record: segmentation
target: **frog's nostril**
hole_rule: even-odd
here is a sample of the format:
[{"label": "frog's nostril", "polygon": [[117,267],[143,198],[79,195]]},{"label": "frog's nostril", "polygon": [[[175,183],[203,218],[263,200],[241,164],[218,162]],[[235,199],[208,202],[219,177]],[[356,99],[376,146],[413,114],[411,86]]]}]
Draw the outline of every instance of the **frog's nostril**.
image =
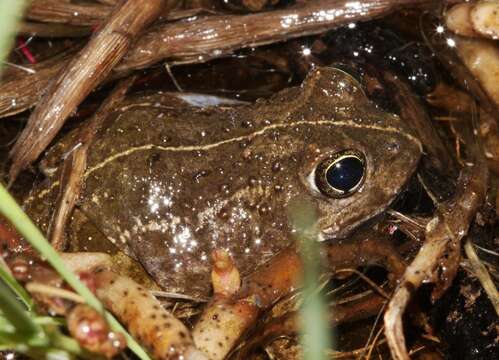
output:
[{"label": "frog's nostril", "polygon": [[399,143],[395,141],[388,141],[386,144],[386,148],[389,152],[396,153],[399,151],[400,147]]}]

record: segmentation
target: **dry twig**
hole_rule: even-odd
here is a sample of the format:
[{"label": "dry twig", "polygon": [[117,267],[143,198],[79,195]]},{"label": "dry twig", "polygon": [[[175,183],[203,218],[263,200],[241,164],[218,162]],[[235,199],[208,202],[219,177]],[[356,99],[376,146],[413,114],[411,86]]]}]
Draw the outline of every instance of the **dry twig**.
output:
[{"label": "dry twig", "polygon": [[66,244],[64,232],[65,225],[69,218],[80,193],[81,187],[81,181],[86,168],[88,149],[95,134],[104,120],[115,108],[123,99],[128,89],[134,82],[135,78],[131,77],[122,81],[111,93],[93,116],[80,131],[78,142],[73,148],[71,152],[65,157],[63,167],[60,176],[61,185],[57,201],[56,210],[52,218],[49,228],[49,239],[53,247],[60,252],[66,250]]},{"label": "dry twig", "polygon": [[413,294],[423,283],[432,282],[436,284],[432,295],[434,299],[440,297],[453,280],[459,263],[461,246],[461,239],[466,235],[468,228],[485,196],[488,179],[488,175],[486,163],[473,139],[468,144],[473,164],[466,164],[461,172],[454,197],[443,203],[438,205],[437,214],[427,225],[425,242],[416,257],[406,270],[400,284],[390,302],[384,318],[385,324],[385,334],[388,341],[393,358],[399,360],[408,360],[409,356],[407,352],[403,331],[402,316]]},{"label": "dry twig", "polygon": [[[293,38],[320,33],[354,21],[366,21],[379,16],[385,15],[403,5],[431,2],[431,0],[407,0],[396,2],[392,0],[378,0],[365,2],[358,8],[345,6],[352,3],[345,0],[321,0],[319,1],[310,1],[298,7],[247,15],[228,15],[199,17],[200,9],[173,11],[167,16],[170,20],[188,17],[192,18],[156,26],[142,36],[127,53],[126,57],[113,71],[112,77],[120,77],[134,69],[143,68],[155,63],[166,60],[169,65],[206,62],[211,59],[229,55],[239,49],[284,41]],[[33,106],[48,86],[52,76],[39,77],[36,89],[24,89],[22,83],[31,81],[26,76],[19,79],[22,91],[13,94],[9,92],[10,87],[3,89],[8,84],[0,85],[0,116],[12,115]],[[16,86],[15,81],[8,86]],[[36,94],[30,95],[35,90]]]},{"label": "dry twig", "polygon": [[472,269],[482,285],[490,300],[495,310],[497,315],[499,316],[499,294],[497,289],[488,272],[486,267],[480,260],[477,255],[473,247],[472,241],[468,239],[465,244],[464,247],[465,252],[469,260]]},{"label": "dry twig", "polygon": [[127,55],[122,63],[118,66],[118,70],[126,70],[143,68],[168,58],[175,63],[196,63],[227,55],[238,49],[259,46],[304,36],[318,34],[336,27],[358,21],[364,21],[385,15],[405,5],[413,5],[432,2],[431,0],[372,0],[360,2],[354,2],[347,0],[319,0],[305,2],[302,6],[247,15],[217,16],[204,17],[197,20],[163,24],[155,27],[142,36]]},{"label": "dry twig", "polygon": [[112,7],[96,4],[77,4],[54,0],[34,0],[31,3],[25,16],[28,19],[43,22],[49,22],[67,24],[81,26],[92,26],[98,24],[107,18],[112,11]]},{"label": "dry twig", "polygon": [[88,44],[68,65],[64,72],[54,81],[29,119],[27,126],[10,152],[13,161],[10,171],[10,180],[14,180],[19,172],[35,160],[52,140],[64,123],[66,119],[95,87],[100,84],[113,68],[121,59],[138,33],[158,16],[163,7],[163,0],[152,0],[145,2],[138,0],[128,0],[113,14],[102,30],[93,37]]}]

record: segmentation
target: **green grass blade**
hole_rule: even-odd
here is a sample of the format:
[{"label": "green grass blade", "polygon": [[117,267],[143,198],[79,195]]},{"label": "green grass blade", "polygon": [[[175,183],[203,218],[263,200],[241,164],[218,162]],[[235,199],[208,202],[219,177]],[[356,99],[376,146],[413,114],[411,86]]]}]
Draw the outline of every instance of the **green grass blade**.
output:
[{"label": "green grass blade", "polygon": [[76,275],[66,268],[62,260],[57,253],[48,242],[40,231],[31,221],[4,187],[0,185],[0,213],[4,215],[25,239],[30,243],[32,247],[38,251],[67,282],[72,288],[85,298],[88,304],[102,312],[103,308],[101,304],[84,284],[80,282]]},{"label": "green grass blade", "polygon": [[[74,273],[67,268],[57,253],[44,237],[40,231],[23,211],[4,187],[0,183],[0,213],[4,215],[25,239],[30,243],[32,247],[38,251],[73,289],[84,298],[87,303],[98,311],[104,313],[104,309],[101,303],[94,295],[78,278]],[[105,316],[111,327],[115,331],[119,331],[125,334],[129,348],[141,359],[150,359],[146,352],[140,346],[128,333],[115,318],[106,312]]]},{"label": "green grass blade", "polygon": [[15,336],[25,340],[26,341],[31,338],[38,337],[38,338],[43,337],[43,331],[41,327],[33,321],[22,304],[8,286],[2,281],[0,281],[0,309],[3,315],[7,320],[15,329]]},{"label": "green grass blade", "polygon": [[3,61],[7,58],[10,51],[13,39],[16,34],[17,29],[17,25],[23,13],[24,9],[26,5],[26,2],[22,0],[0,0],[0,22],[2,30],[2,34],[0,36],[0,61]]},{"label": "green grass blade", "polygon": [[304,263],[303,284],[302,295],[303,303],[300,309],[301,322],[302,326],[301,331],[301,343],[303,347],[304,355],[304,360],[327,360],[327,350],[331,348],[332,340],[331,332],[328,322],[328,309],[321,293],[316,290],[319,288],[319,279],[321,272],[321,259],[319,246],[317,242],[318,236],[318,230],[316,225],[317,217],[314,207],[309,201],[296,201],[290,204],[290,221],[296,231],[295,235],[298,241],[301,255]]},{"label": "green grass blade", "polygon": [[0,263],[0,281],[3,280],[6,285],[10,288],[23,303],[26,307],[28,311],[33,311],[33,302],[31,298],[24,288],[4,269]]},{"label": "green grass blade", "polygon": [[50,336],[51,342],[53,348],[62,350],[68,353],[78,357],[78,359],[82,359],[95,360],[101,359],[103,357],[91,353],[80,347],[79,343],[71,337],[66,336],[62,334],[58,331],[54,331]]}]

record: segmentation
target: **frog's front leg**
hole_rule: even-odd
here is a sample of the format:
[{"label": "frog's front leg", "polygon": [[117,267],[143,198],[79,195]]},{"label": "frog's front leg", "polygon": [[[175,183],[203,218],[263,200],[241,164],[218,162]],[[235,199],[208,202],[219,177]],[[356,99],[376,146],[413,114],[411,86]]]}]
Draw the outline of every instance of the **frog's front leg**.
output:
[{"label": "frog's front leg", "polygon": [[234,297],[240,289],[240,274],[229,254],[224,250],[214,250],[212,256],[214,264],[211,276],[214,294],[213,299],[204,311],[194,328],[192,334],[196,347],[204,353],[208,355],[210,359],[224,359],[237,342],[242,334],[256,321],[259,310],[251,297],[239,299],[234,299]]},{"label": "frog's front leg", "polygon": [[[279,300],[295,291],[300,285],[300,278],[303,271],[303,264],[300,256],[293,247],[283,251],[246,278],[238,292],[232,279],[239,277],[227,254],[215,253],[215,266],[212,276],[215,295],[213,300],[205,309],[193,332],[194,341],[197,347],[209,356],[210,360],[222,360],[237,343],[241,335],[254,325],[259,315],[273,305]],[[360,238],[345,244],[329,244],[323,248],[330,269],[364,266],[375,263],[387,268],[392,275],[390,279],[393,287],[405,268],[405,263],[391,243],[382,237],[372,235],[365,238]],[[379,311],[387,299],[376,294],[364,301],[342,309],[330,319],[333,325],[358,319],[359,312],[367,316]],[[275,336],[279,331],[296,333],[298,329],[297,313],[284,316],[285,323],[272,329]],[[221,254],[224,258],[225,269],[217,269],[217,259]],[[228,286],[232,291],[224,291]]]}]

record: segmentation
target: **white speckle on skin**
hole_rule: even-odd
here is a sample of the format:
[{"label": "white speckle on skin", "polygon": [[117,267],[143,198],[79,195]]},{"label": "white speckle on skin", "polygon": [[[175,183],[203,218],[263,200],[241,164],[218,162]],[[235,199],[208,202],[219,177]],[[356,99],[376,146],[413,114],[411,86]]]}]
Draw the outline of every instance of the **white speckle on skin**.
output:
[{"label": "white speckle on skin", "polygon": [[92,194],[91,200],[94,204],[99,205],[100,205],[100,201],[98,196],[94,193],[95,194]]},{"label": "white speckle on skin", "polygon": [[209,95],[189,94],[179,94],[178,97],[179,97],[190,105],[193,106],[203,108],[213,106],[226,105],[243,104],[244,102],[236,100],[224,98],[216,96]]}]

